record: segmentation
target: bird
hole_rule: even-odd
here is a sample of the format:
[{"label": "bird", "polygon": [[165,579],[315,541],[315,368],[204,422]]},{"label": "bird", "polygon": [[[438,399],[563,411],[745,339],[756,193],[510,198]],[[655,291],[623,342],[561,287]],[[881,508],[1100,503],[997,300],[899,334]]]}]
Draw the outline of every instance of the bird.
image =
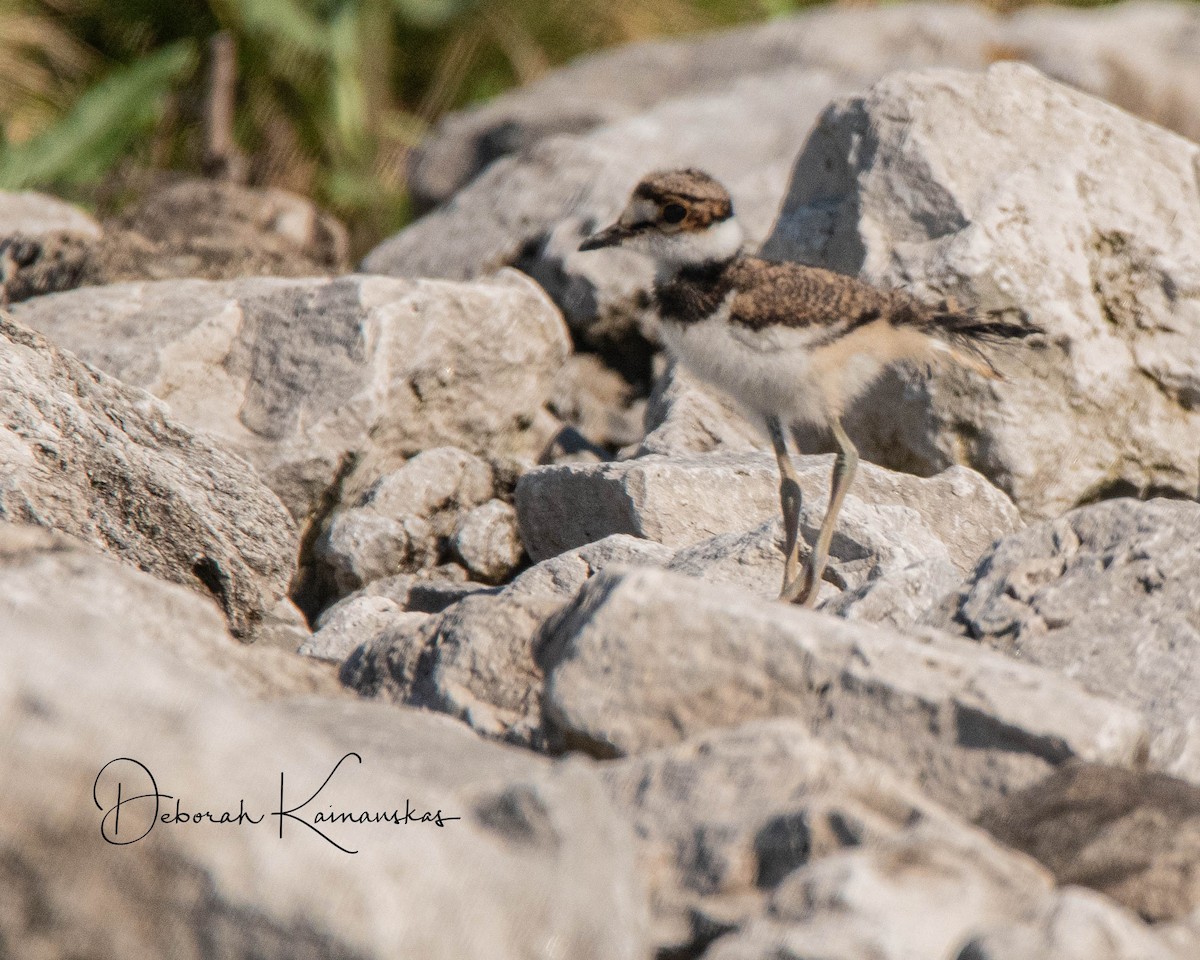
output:
[{"label": "bird", "polygon": [[[774,262],[747,253],[729,192],[719,181],[699,169],[655,171],[641,178],[616,222],[582,240],[581,252],[620,246],[649,256],[656,265],[652,298],[664,344],[677,361],[707,383],[728,394],[770,438],[778,463],[784,539],[783,601],[811,607],[816,604],[839,512],[856,473],[860,456],[841,423],[850,405],[890,368],[906,368],[919,374],[948,362],[963,366],[988,379],[1001,379],[980,344],[1018,340],[1044,331],[1024,317],[1015,320],[1005,311],[962,310],[950,302],[933,306],[902,289],[884,289],[852,276],[794,262]],[[802,494],[786,440],[789,432],[799,450],[804,427],[830,432],[836,447],[829,502],[816,539],[801,569],[799,520]]]}]

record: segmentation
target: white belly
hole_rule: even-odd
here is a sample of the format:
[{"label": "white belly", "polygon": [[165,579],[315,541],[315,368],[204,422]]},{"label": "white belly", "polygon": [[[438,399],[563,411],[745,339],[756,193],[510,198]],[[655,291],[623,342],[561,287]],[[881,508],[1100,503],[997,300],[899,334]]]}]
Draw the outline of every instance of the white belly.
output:
[{"label": "white belly", "polygon": [[756,420],[778,417],[788,422],[823,424],[828,422],[829,409],[814,372],[806,346],[814,338],[797,331],[774,327],[766,334],[732,328],[720,313],[708,319],[686,325],[668,321],[661,323],[662,336],[668,348],[678,360],[701,379],[730,395]]},{"label": "white belly", "polygon": [[666,346],[687,368],[708,383],[731,395],[757,421],[778,416],[785,424],[800,423],[827,427],[894,362],[926,362],[930,343],[918,332],[897,329],[882,320],[869,324],[831,342],[820,343],[828,337],[828,327],[795,328],[772,326],[758,332],[729,324],[723,311],[708,319],[687,325],[665,320],[660,326]]}]

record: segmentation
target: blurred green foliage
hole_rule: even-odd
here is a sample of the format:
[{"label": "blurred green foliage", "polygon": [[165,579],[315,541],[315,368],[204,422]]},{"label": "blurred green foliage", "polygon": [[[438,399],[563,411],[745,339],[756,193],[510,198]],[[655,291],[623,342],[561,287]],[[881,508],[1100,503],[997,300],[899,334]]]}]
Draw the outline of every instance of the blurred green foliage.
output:
[{"label": "blurred green foliage", "polygon": [[202,135],[208,42],[220,30],[234,38],[237,61],[237,94],[233,136],[246,158],[250,182],[284,187],[312,196],[348,220],[360,247],[400,226],[407,214],[404,186],[405,156],[432,122],[448,110],[494,95],[589,50],[646,37],[685,32],[785,14],[811,0],[0,0],[0,188],[40,187],[80,200],[114,193],[96,186],[120,181],[122,171],[199,170],[204,148]]},{"label": "blurred green foliage", "polygon": [[589,50],[631,40],[763,18],[802,5],[807,0],[167,0],[0,0],[0,188],[44,188],[78,198],[123,170],[173,169],[196,172],[200,165],[208,40],[224,30],[236,41],[238,79],[234,137],[247,158],[250,182],[281,186],[314,196],[369,234],[382,235],[405,218],[405,154],[442,113],[531,80],[552,67]]}]

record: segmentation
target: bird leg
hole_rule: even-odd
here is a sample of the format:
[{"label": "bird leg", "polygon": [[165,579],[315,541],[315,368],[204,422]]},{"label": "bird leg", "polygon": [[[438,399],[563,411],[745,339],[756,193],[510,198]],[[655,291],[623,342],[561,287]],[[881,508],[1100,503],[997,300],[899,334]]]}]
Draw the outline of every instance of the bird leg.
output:
[{"label": "bird leg", "polygon": [[801,490],[795,468],[787,448],[783,426],[778,418],[768,418],[767,425],[777,458],[780,475],[780,500],[783,519],[785,565],[781,597],[785,595],[797,578],[799,570],[799,518],[801,502]]},{"label": "bird leg", "polygon": [[859,458],[855,447],[843,429],[839,420],[834,419],[832,426],[833,435],[838,447],[832,477],[830,499],[814,548],[805,566],[804,573],[785,590],[781,599],[810,607],[815,606],[837,518],[846,494],[854,478]]}]

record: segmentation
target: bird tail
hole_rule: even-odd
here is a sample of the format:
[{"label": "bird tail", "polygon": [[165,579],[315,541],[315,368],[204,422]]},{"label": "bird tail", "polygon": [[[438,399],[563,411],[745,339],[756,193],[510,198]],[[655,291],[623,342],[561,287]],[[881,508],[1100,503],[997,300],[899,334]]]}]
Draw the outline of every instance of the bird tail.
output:
[{"label": "bird tail", "polygon": [[1004,379],[982,348],[984,344],[1000,344],[1044,333],[1043,328],[1033,322],[1021,311],[1013,307],[985,311],[963,310],[952,303],[914,312],[911,322],[932,338],[934,350],[989,379]]}]

